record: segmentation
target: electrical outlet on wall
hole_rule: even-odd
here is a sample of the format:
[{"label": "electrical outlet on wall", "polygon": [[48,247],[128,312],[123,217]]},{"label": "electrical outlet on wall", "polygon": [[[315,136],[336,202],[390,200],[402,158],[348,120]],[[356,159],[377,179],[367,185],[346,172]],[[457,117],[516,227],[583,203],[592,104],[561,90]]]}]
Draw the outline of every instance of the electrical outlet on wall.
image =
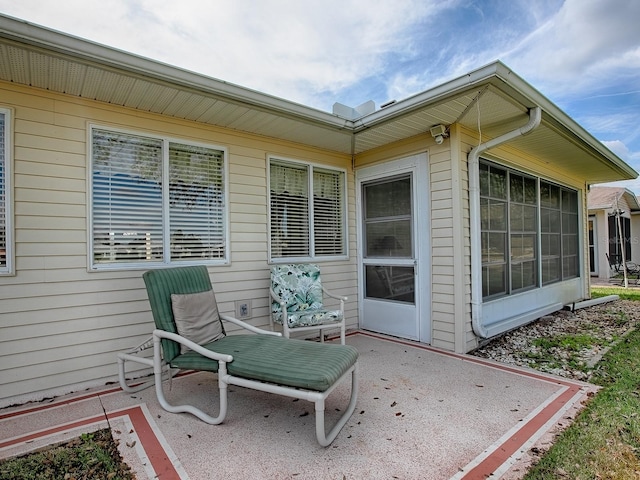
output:
[{"label": "electrical outlet on wall", "polygon": [[236,300],[235,303],[235,308],[236,318],[241,319],[249,319],[252,315],[252,311],[251,300]]}]

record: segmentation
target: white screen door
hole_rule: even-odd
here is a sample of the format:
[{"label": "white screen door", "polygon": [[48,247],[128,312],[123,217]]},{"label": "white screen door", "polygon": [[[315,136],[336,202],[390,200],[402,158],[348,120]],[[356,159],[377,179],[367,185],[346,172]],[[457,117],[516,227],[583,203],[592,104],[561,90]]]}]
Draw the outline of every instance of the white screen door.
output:
[{"label": "white screen door", "polygon": [[418,219],[419,199],[424,197],[416,190],[420,182],[417,175],[422,171],[416,167],[419,158],[426,159],[423,155],[395,162],[385,168],[375,167],[365,169],[358,175],[359,181],[360,254],[360,286],[361,326],[365,329],[416,340],[429,341],[429,330],[420,319],[420,312],[428,309],[420,309],[425,285],[419,272],[424,268],[419,262],[423,245],[418,234],[422,226]]}]

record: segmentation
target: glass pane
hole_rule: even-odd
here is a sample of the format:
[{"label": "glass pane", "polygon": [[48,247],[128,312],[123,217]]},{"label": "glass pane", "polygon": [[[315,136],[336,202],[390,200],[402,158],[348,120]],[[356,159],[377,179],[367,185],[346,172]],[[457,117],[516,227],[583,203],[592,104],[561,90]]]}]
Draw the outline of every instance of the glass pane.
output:
[{"label": "glass pane", "polygon": [[92,196],[93,260],[96,264],[119,263],[136,263],[162,260],[162,227],[163,223],[161,178],[162,142],[158,140],[113,132],[94,130],[92,134]]},{"label": "glass pane", "polygon": [[522,284],[523,288],[528,288],[536,286],[537,280],[537,276],[536,261],[529,261],[522,264]]},{"label": "glass pane", "polygon": [[481,197],[480,200],[481,227],[481,230],[484,231],[489,229],[489,199]]},{"label": "glass pane", "polygon": [[546,207],[559,208],[560,206],[560,187],[544,182],[540,182],[540,197],[541,205]]},{"label": "glass pane", "polygon": [[309,209],[308,205],[309,175],[308,166],[281,162],[272,162],[270,166],[270,203],[271,251],[272,257],[297,257],[310,255],[309,242]]},{"label": "glass pane", "polygon": [[537,183],[535,179],[528,177],[524,177],[524,202],[531,205],[537,205],[538,200],[537,195]]},{"label": "glass pane", "polygon": [[366,248],[365,257],[381,257],[412,258],[412,239],[411,220],[401,220],[366,223],[365,228]]},{"label": "glass pane", "polygon": [[411,188],[411,176],[389,180],[383,182],[367,184],[363,187],[366,215],[365,220],[380,218],[399,216],[410,216],[412,212],[411,209],[411,201],[412,197]]},{"label": "glass pane", "polygon": [[490,196],[495,198],[506,199],[507,187],[507,175],[505,171],[496,168],[492,166],[490,169]]},{"label": "glass pane", "polygon": [[485,297],[497,295],[506,293],[506,264],[500,265],[492,265],[483,267],[483,296]]},{"label": "glass pane", "polygon": [[577,276],[578,272],[578,265],[577,256],[572,256],[568,257],[563,257],[563,278],[568,279],[566,278],[571,278]]},{"label": "glass pane", "polygon": [[169,173],[170,223],[171,235],[170,242],[171,260],[193,261],[225,258],[224,152],[201,147],[171,143],[169,147]]},{"label": "glass pane", "polygon": [[524,218],[523,205],[513,204],[510,207],[510,227],[511,231],[523,231],[524,227]]},{"label": "glass pane", "polygon": [[523,287],[522,278],[522,264],[513,264],[511,268],[511,290],[514,291],[521,289]]},{"label": "glass pane", "polygon": [[542,283],[546,284],[560,280],[560,257],[556,257],[554,258],[547,258],[542,261]]},{"label": "glass pane", "polygon": [[481,162],[479,166],[479,170],[480,196],[489,196],[489,166]]},{"label": "glass pane", "polygon": [[490,200],[489,213],[489,230],[497,230],[506,231],[507,207],[506,202]]},{"label": "glass pane", "polygon": [[328,171],[320,169],[314,169],[313,178],[314,202],[313,213],[314,235],[314,246],[316,255],[339,255],[345,253],[343,208],[344,202],[343,194],[344,176],[343,172]]},{"label": "glass pane", "polygon": [[363,185],[364,209],[364,226],[365,248],[364,256],[368,258],[377,257],[413,258],[413,249],[411,176],[407,175]]},{"label": "glass pane", "polygon": [[511,234],[511,260],[516,262],[535,258],[535,243],[536,235],[531,235]]},{"label": "glass pane", "polygon": [[515,202],[522,203],[524,202],[524,198],[523,177],[512,173],[510,175],[510,201]]},{"label": "glass pane", "polygon": [[372,298],[390,300],[413,304],[415,299],[415,281],[414,268],[406,266],[375,266],[367,265],[365,268],[365,297]]},{"label": "glass pane", "polygon": [[562,210],[565,212],[578,213],[578,209],[577,192],[562,190]]},{"label": "glass pane", "polygon": [[502,262],[506,261],[506,233],[498,233],[492,232],[488,234],[489,243],[488,252],[488,262]]},{"label": "glass pane", "polygon": [[532,232],[538,230],[536,229],[537,219],[537,209],[535,206],[531,206],[525,205],[523,208],[523,230]]}]

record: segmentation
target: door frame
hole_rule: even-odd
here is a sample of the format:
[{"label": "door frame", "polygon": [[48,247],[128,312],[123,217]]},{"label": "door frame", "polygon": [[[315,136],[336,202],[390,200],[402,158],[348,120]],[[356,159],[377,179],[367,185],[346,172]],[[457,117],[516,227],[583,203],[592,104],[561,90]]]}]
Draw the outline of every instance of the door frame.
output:
[{"label": "door frame", "polygon": [[360,322],[362,326],[364,291],[363,243],[363,224],[362,184],[368,182],[411,172],[414,180],[413,189],[413,222],[415,242],[415,266],[416,270],[415,289],[416,328],[417,334],[415,340],[429,344],[432,337],[431,312],[431,243],[428,157],[427,152],[422,152],[371,166],[362,167],[356,170],[356,208],[357,230],[358,309]]}]

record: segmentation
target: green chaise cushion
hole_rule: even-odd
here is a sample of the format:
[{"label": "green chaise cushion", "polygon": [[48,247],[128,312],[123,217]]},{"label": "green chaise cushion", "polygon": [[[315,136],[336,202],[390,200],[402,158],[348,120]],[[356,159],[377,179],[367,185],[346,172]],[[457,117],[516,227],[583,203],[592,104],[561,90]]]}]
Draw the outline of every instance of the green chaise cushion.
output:
[{"label": "green chaise cushion", "polygon": [[[287,386],[318,391],[325,391],[335,383],[358,359],[358,350],[351,346],[319,343],[266,335],[232,335],[203,346],[219,353],[232,355],[234,359],[227,367],[228,373],[235,376]],[[219,362],[203,357],[192,350],[174,358],[170,365],[175,368],[202,370],[217,372]]]}]

